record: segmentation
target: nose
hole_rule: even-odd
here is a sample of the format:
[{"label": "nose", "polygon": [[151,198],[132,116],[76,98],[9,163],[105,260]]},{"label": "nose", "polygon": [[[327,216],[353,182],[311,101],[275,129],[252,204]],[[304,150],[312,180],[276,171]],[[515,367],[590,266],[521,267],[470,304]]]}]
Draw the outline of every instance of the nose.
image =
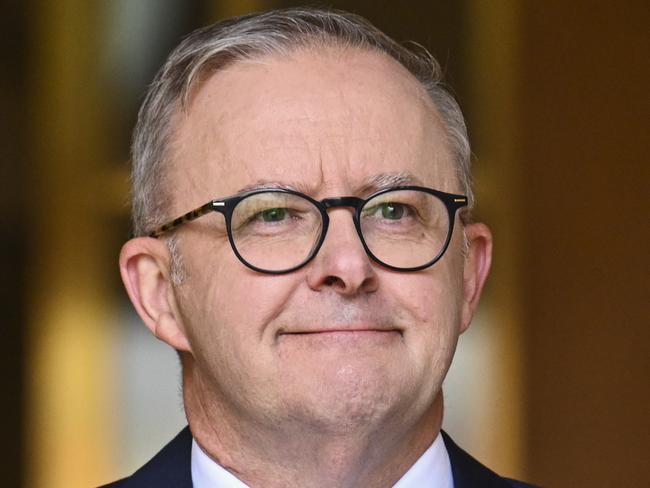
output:
[{"label": "nose", "polygon": [[329,227],[323,244],[317,255],[308,267],[307,282],[311,289],[318,291],[331,289],[342,295],[351,296],[361,293],[371,293],[377,289],[378,279],[375,268],[365,250],[352,220],[350,208],[335,208],[329,210]]}]

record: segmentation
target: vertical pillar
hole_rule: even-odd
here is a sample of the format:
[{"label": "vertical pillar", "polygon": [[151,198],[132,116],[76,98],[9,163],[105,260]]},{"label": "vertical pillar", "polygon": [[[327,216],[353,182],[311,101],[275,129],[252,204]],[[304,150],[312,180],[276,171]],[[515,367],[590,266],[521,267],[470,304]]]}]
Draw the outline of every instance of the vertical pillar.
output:
[{"label": "vertical pillar", "polygon": [[495,239],[493,267],[484,302],[487,315],[485,325],[491,328],[491,342],[495,348],[490,369],[495,371],[498,391],[492,392],[494,398],[477,409],[490,410],[481,414],[493,423],[477,431],[477,438],[471,440],[474,454],[499,472],[516,477],[525,477],[525,392],[523,382],[526,365],[522,347],[523,341],[522,278],[521,274],[522,222],[523,218],[521,200],[524,196],[518,143],[518,82],[520,66],[519,53],[519,1],[486,2],[473,0],[467,2],[466,20],[470,37],[466,43],[467,81],[471,112],[469,127],[474,149],[478,156],[474,169],[479,205],[477,218],[486,221],[493,230]]},{"label": "vertical pillar", "polygon": [[34,157],[36,164],[31,213],[34,227],[29,289],[30,300],[27,368],[26,481],[28,486],[52,488],[95,485],[110,469],[111,426],[109,422],[113,399],[109,359],[111,336],[107,322],[108,277],[113,273],[115,259],[107,251],[108,231],[103,213],[108,195],[102,193],[106,161],[105,107],[109,100],[101,91],[99,74],[101,29],[99,3],[81,0],[36,1],[34,8],[33,79],[32,134]]}]

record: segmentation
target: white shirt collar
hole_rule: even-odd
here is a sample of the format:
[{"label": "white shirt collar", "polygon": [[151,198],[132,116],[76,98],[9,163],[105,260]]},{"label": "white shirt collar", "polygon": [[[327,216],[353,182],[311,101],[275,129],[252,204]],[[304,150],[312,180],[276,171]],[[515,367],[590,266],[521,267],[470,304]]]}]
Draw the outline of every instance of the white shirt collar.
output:
[{"label": "white shirt collar", "polygon": [[440,432],[433,443],[392,488],[419,488],[429,486],[439,488],[454,488],[452,474],[450,459]]},{"label": "white shirt collar", "polygon": [[246,484],[241,481],[228,471],[210,458],[201,448],[193,438],[191,452],[191,471],[193,488],[248,488]]},{"label": "white shirt collar", "polygon": [[[392,488],[418,488],[429,486],[440,488],[453,488],[453,481],[450,460],[441,435],[439,434],[432,444]],[[193,488],[248,488],[248,486],[214,461],[199,447],[193,439],[191,453],[191,468]]]}]

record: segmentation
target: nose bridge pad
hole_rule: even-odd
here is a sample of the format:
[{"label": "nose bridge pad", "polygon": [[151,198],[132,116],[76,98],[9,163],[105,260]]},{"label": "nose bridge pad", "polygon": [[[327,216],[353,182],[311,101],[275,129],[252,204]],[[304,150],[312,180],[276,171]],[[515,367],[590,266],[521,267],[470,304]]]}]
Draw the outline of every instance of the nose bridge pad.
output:
[{"label": "nose bridge pad", "polygon": [[[320,243],[318,248],[317,255],[321,253],[324,247],[328,238],[338,240],[336,236],[331,236],[332,230],[332,210],[343,210],[349,216],[344,216],[342,220],[349,219],[354,228],[355,234],[358,244],[367,256],[367,253],[357,226],[356,217],[357,210],[365,202],[360,198],[352,196],[343,196],[345,197],[327,198],[319,202],[324,206],[327,217],[327,221],[323,223],[324,227],[321,232],[325,234],[316,242],[312,248],[313,253],[316,246]],[[341,224],[345,225],[344,222],[333,227],[337,228]],[[315,257],[317,256],[312,254]]]},{"label": "nose bridge pad", "polygon": [[354,230],[354,237],[351,242],[356,244],[360,247],[364,254],[367,254],[360,234],[356,224],[355,215],[356,210],[355,207],[347,205],[334,205],[328,207],[329,221],[328,229],[322,244],[324,247],[328,238],[338,239],[336,235],[332,236],[332,222],[331,213],[329,210],[334,210],[339,209],[345,211],[343,212],[349,215],[343,216],[339,220],[343,220],[333,227],[338,228],[342,225],[346,225],[344,220],[348,219],[349,225],[351,224]]},{"label": "nose bridge pad", "polygon": [[346,209],[348,212],[355,230],[358,238],[362,241],[360,233],[357,227],[356,216],[356,212],[363,205],[364,201],[357,197],[350,196],[346,197],[330,198],[322,200],[321,202],[325,207],[328,217],[330,214],[330,210],[341,209]]}]

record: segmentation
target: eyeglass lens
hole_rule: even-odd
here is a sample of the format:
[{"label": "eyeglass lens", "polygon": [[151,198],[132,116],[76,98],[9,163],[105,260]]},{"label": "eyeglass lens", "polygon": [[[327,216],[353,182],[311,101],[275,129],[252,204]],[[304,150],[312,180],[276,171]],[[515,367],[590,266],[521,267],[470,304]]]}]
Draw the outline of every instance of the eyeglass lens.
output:
[{"label": "eyeglass lens", "polygon": [[423,265],[431,261],[442,251],[448,232],[448,214],[445,204],[433,195],[418,190],[401,190],[381,194],[368,201],[361,211],[360,220],[361,232],[368,247],[375,257],[388,265],[400,268],[410,268]]},{"label": "eyeglass lens", "polygon": [[[254,194],[241,200],[234,209],[231,218],[231,233],[235,247],[242,258],[254,267],[273,272],[283,271],[300,265],[310,258],[321,237],[323,222],[320,210],[310,201],[298,195],[279,192],[264,192]],[[364,241],[371,252],[376,258],[387,265],[399,268],[412,268],[429,263],[442,251],[449,231],[449,219],[445,204],[435,196],[419,190],[397,190],[380,194],[367,201],[361,210],[359,222]]]},{"label": "eyeglass lens", "polygon": [[297,195],[278,192],[267,192],[254,194],[240,201],[233,211],[231,222],[231,232],[235,247],[243,259],[255,267],[270,271],[280,271],[292,268],[302,263],[310,257],[314,245],[318,242],[322,227],[322,219],[319,209],[310,201]]}]

